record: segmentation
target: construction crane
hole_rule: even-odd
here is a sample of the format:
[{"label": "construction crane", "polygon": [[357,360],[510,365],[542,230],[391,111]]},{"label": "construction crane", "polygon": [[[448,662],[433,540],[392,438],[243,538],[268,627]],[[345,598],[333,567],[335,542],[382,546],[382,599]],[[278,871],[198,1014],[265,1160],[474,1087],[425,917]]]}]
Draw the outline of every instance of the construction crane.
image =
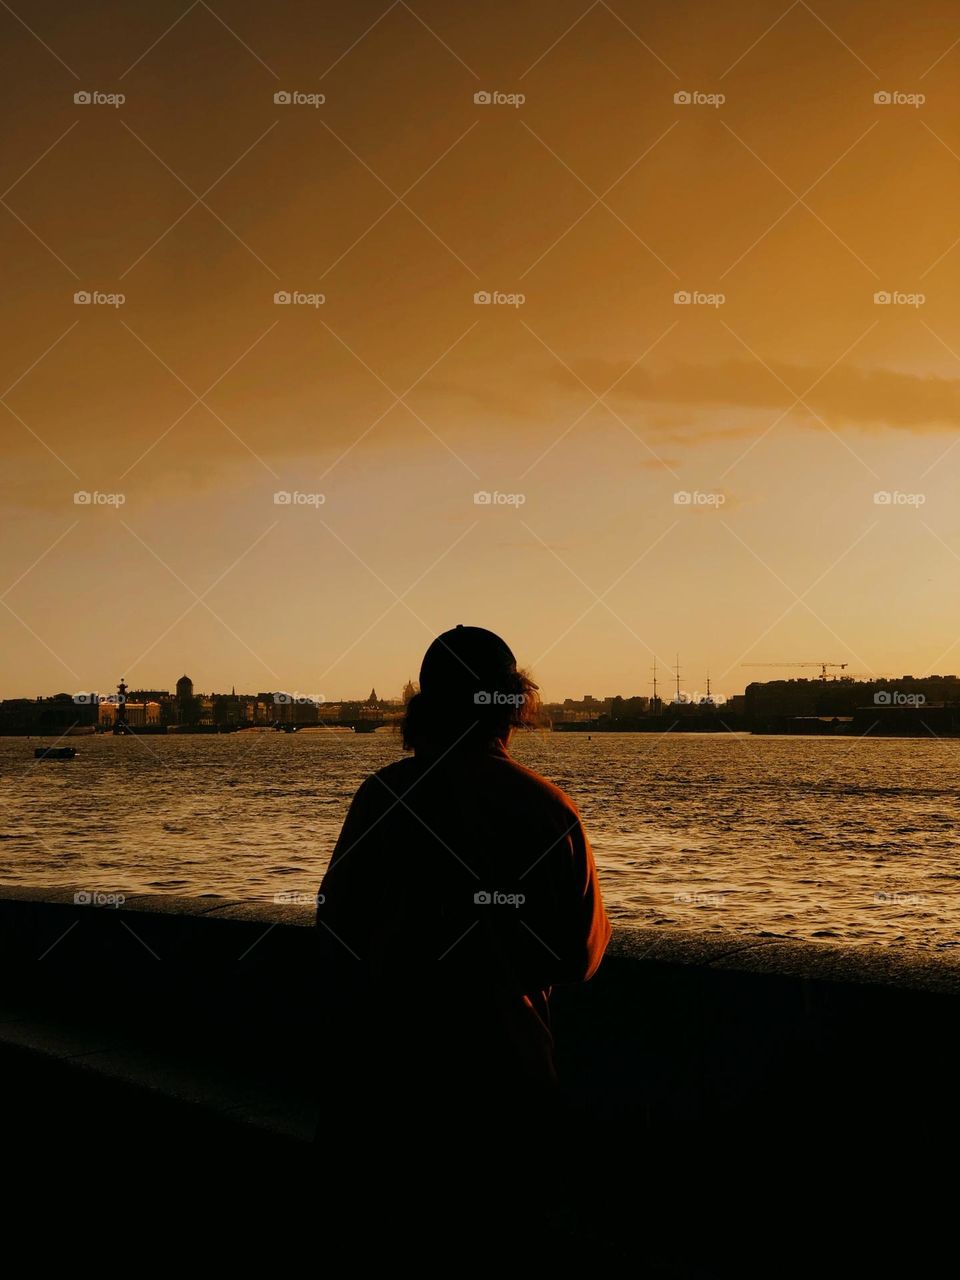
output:
[{"label": "construction crane", "polygon": [[741,665],[747,667],[817,667],[821,668],[820,681],[828,681],[827,668],[834,668],[845,669],[850,663],[825,662],[817,661],[802,661],[798,662],[770,663],[750,663]]}]

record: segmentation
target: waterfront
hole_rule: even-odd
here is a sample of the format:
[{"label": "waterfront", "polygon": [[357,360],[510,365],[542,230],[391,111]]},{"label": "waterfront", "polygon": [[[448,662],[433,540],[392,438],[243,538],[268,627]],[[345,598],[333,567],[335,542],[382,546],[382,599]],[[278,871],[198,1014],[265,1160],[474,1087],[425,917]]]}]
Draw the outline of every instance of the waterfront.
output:
[{"label": "waterfront", "polygon": [[[515,755],[568,791],[579,805],[596,853],[610,913],[615,921],[815,939],[952,947],[960,942],[959,841],[953,809],[960,784],[960,749],[951,742],[904,740],[760,739],[731,734],[666,737],[532,733],[516,740]],[[319,882],[351,796],[364,775],[401,754],[397,735],[309,731],[294,735],[260,732],[204,737],[78,739],[79,754],[74,761],[34,761],[35,740],[0,738],[0,884],[75,887],[79,892],[217,894],[240,898],[311,895]]]}]

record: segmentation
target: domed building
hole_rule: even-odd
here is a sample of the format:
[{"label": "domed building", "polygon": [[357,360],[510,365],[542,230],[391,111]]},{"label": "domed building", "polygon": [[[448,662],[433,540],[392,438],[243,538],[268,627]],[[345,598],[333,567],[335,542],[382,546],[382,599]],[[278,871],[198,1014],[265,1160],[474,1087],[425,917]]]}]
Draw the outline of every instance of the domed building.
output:
[{"label": "domed building", "polygon": [[194,688],[192,680],[184,673],[176,683],[176,716],[178,725],[192,725],[196,723],[199,717],[197,701],[194,696]]}]

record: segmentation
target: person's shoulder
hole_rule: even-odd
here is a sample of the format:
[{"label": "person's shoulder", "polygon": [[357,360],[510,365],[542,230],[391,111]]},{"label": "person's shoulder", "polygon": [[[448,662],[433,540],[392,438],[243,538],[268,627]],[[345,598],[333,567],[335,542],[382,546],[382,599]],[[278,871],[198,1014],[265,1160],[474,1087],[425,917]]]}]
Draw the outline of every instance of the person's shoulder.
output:
[{"label": "person's shoulder", "polygon": [[579,812],[573,800],[557,785],[518,761],[513,756],[505,756],[501,758],[504,766],[508,769],[513,785],[533,796],[540,798],[543,803],[574,818],[579,819]]},{"label": "person's shoulder", "polygon": [[413,757],[406,757],[387,764],[369,775],[362,783],[358,792],[363,792],[365,797],[387,796],[391,793],[403,792],[415,781],[420,772]]},{"label": "person's shoulder", "polygon": [[417,764],[414,756],[404,756],[385,765],[370,775],[370,779],[382,779],[387,781],[412,776],[417,772]]},{"label": "person's shoulder", "polygon": [[354,820],[360,822],[374,822],[382,817],[399,802],[415,780],[411,767],[412,760],[402,759],[385,766],[368,775],[362,780],[354,793],[350,806],[350,812]]}]

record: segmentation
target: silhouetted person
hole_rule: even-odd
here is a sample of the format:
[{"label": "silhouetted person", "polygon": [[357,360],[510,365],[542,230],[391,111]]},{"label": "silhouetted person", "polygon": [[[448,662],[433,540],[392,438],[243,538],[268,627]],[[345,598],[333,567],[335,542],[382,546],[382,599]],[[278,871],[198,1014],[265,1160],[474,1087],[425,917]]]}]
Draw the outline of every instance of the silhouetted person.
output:
[{"label": "silhouetted person", "polygon": [[465,1172],[482,1181],[493,1168],[515,1202],[521,1188],[510,1181],[522,1146],[536,1163],[557,1082],[549,1015],[550,988],[591,978],[599,964],[610,936],[590,847],[573,803],[562,791],[510,757],[507,746],[513,729],[532,722],[537,706],[536,688],[500,637],[485,629],[460,626],[437,637],[423,657],[419,692],[409,701],[402,737],[414,755],[387,766],[364,781],[354,798],[318,895],[318,934],[330,1003],[324,1060],[325,1093],[318,1143],[328,1135],[354,1158],[366,1142],[370,1165],[383,1169],[384,1150],[396,1152],[388,1164],[396,1178],[405,1145],[447,1169],[447,1175],[466,1196]]}]

